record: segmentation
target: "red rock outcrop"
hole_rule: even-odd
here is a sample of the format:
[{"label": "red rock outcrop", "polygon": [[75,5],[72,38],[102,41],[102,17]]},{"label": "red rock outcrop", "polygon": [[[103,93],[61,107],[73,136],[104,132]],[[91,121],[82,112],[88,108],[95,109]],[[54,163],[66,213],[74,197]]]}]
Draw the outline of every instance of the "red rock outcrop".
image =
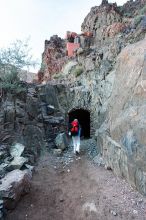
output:
[{"label": "red rock outcrop", "polygon": [[[53,75],[60,72],[62,68],[66,62],[67,59],[66,54],[66,47],[65,40],[62,39],[56,35],[55,35],[51,37],[49,41],[47,40],[45,40],[45,46],[44,51],[42,55],[42,65],[41,69],[39,73],[39,81],[44,80],[42,81],[46,81],[51,80],[52,76]],[[41,76],[41,80],[40,78]]]}]

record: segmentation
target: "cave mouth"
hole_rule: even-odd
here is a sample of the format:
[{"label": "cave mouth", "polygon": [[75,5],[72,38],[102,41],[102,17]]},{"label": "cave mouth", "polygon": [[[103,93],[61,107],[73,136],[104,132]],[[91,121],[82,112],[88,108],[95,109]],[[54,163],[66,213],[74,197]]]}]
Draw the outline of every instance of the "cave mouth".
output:
[{"label": "cave mouth", "polygon": [[74,109],[76,110],[72,110],[68,113],[69,119],[69,123],[71,123],[74,119],[78,119],[79,123],[81,127],[81,137],[88,138],[90,138],[90,112],[88,110],[80,109]]}]

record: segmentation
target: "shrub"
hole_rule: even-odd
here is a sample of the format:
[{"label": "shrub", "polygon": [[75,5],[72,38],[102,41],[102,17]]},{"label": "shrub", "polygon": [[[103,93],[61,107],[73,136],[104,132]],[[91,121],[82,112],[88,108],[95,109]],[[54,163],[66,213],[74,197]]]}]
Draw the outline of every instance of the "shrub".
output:
[{"label": "shrub", "polygon": [[16,40],[12,45],[11,43],[10,47],[2,49],[0,49],[0,87],[5,93],[10,92],[14,94],[26,90],[22,84],[18,76],[19,71],[25,67],[33,66],[37,63],[33,61],[32,62],[32,57],[33,56],[29,55],[30,50],[28,46],[28,40],[24,41],[26,42],[19,41],[21,40]]},{"label": "shrub", "polygon": [[1,76],[0,81],[0,87],[4,92],[5,93],[9,92],[10,93],[15,94],[26,91],[26,87],[23,85],[22,84],[18,76],[18,72],[14,69],[12,70],[10,71],[12,72],[7,72],[5,75]]},{"label": "shrub", "polygon": [[60,73],[56,73],[58,74],[54,74],[53,77],[54,79],[58,79],[62,77],[62,74]]},{"label": "shrub", "polygon": [[79,66],[75,68],[74,72],[76,77],[80,76],[83,72],[84,71],[82,66]]}]

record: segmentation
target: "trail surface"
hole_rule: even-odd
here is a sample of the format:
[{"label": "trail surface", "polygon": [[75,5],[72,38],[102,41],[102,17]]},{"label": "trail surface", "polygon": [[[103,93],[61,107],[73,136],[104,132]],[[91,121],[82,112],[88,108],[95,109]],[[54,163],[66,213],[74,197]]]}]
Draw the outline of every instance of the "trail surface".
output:
[{"label": "trail surface", "polygon": [[115,177],[112,171],[105,170],[105,168],[96,166],[87,156],[83,151],[80,156],[69,156],[69,163],[65,163],[64,159],[58,158],[49,153],[41,157],[35,170],[32,183],[31,192],[21,199],[15,210],[9,212],[5,220],[115,220],[113,219],[120,220],[146,220],[146,199],[133,189],[123,180],[117,177]]}]

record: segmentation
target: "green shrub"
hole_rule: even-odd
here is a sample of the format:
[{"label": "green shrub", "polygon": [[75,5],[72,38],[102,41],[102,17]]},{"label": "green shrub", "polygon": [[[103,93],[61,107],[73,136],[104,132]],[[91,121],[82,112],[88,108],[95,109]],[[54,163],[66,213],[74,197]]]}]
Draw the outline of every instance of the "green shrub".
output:
[{"label": "green shrub", "polygon": [[23,68],[27,68],[36,64],[36,62],[32,60],[32,56],[29,53],[30,50],[28,46],[28,40],[24,41],[26,42],[20,40],[16,40],[15,42],[10,45],[10,47],[0,49],[0,88],[6,93],[11,93],[16,94],[26,90],[26,86],[23,85],[25,84],[21,82],[18,76],[18,74]]},{"label": "green shrub", "polygon": [[75,68],[74,73],[76,77],[80,76],[83,72],[84,71],[82,66],[79,66]]},{"label": "green shrub", "polygon": [[0,88],[4,90],[3,91],[6,93],[8,92],[14,94],[15,94],[26,91],[26,87],[24,87],[24,86],[21,82],[18,76],[18,72],[17,71],[13,69],[14,70],[12,70],[4,75],[2,77],[1,75],[0,82]]},{"label": "green shrub", "polygon": [[139,15],[135,17],[134,20],[134,24],[135,26],[139,25],[143,17],[143,15]]}]

